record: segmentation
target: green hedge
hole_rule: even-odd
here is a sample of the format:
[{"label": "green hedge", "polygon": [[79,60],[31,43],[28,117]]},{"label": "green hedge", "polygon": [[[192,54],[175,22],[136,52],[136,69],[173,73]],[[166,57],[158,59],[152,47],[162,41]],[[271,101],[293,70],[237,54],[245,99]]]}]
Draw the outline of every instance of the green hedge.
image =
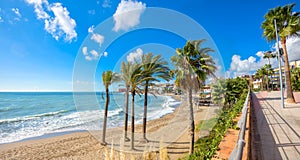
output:
[{"label": "green hedge", "polygon": [[211,159],[214,155],[216,150],[218,150],[218,147],[224,136],[227,131],[228,128],[232,128],[236,127],[236,124],[234,123],[234,119],[241,111],[243,107],[246,97],[247,97],[248,89],[244,89],[240,91],[240,96],[235,98],[237,98],[238,99],[235,104],[231,104],[230,107],[224,107],[221,112],[219,117],[218,117],[216,125],[213,128],[208,136],[198,139],[195,144],[195,153],[185,158],[191,160],[198,159]]}]

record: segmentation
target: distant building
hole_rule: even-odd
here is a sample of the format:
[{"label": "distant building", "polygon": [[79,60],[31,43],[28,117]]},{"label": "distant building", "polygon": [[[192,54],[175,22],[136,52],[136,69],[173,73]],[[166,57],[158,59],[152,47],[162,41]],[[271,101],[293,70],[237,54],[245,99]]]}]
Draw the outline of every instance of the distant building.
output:
[{"label": "distant building", "polygon": [[255,81],[252,81],[252,83],[253,89],[257,89],[261,88],[262,83],[261,85],[262,81],[261,79],[255,79]]},{"label": "distant building", "polygon": [[202,87],[203,91],[203,93],[209,94],[210,92],[211,94],[211,87],[208,85],[206,85]]},{"label": "distant building", "polygon": [[126,88],[118,88],[118,92],[126,92]]},{"label": "distant building", "polygon": [[[270,88],[271,88],[275,90],[279,89],[280,85],[279,68],[273,68],[274,72],[274,74],[270,76],[269,75],[269,80]],[[262,80],[260,79],[252,79],[256,81],[250,81],[253,87],[253,89],[257,89],[261,88],[262,84]],[[297,60],[291,61],[290,60],[289,66],[290,64],[290,69],[296,68],[300,68],[300,59]],[[285,72],[284,65],[283,63],[281,68],[282,72],[282,75],[283,87],[285,87]]]},{"label": "distant building", "polygon": [[[273,88],[279,88],[280,86],[280,84],[279,79],[280,81],[279,72],[279,68],[274,68],[274,73],[273,75],[268,78],[270,78],[270,82],[271,86],[275,87]],[[300,68],[300,59],[292,61],[289,62],[290,68],[291,69],[296,68]],[[281,69],[282,71],[282,76],[283,86],[285,86],[285,73],[284,64],[283,64]]]}]

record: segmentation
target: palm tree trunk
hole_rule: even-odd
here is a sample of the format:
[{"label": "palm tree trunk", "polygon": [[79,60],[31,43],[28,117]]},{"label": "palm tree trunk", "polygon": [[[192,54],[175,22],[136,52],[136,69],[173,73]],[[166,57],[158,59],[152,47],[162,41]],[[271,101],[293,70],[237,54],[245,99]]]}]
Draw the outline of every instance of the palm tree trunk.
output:
[{"label": "palm tree trunk", "polygon": [[[271,57],[268,57],[268,62],[271,69],[270,58]],[[273,90],[273,83],[272,81],[271,90],[272,92]],[[270,76],[271,76],[271,81],[273,78],[272,77],[272,73]],[[269,89],[268,88],[268,90],[269,90]]]},{"label": "palm tree trunk", "polygon": [[193,154],[194,148],[194,127],[195,129],[194,120],[194,115],[193,111],[192,98],[192,90],[190,87],[188,90],[188,103],[190,115],[189,117],[190,121],[190,125],[189,129],[190,139],[191,137],[190,142],[190,146],[189,153],[190,155]]},{"label": "palm tree trunk", "polygon": [[267,73],[266,78],[266,83],[267,91],[269,91],[269,78]]},{"label": "palm tree trunk", "polygon": [[148,141],[146,138],[146,130],[147,116],[147,101],[148,87],[148,81],[146,81],[145,89],[144,98],[144,109],[143,124],[143,139],[145,142],[149,142]]},{"label": "palm tree trunk", "polygon": [[125,110],[124,125],[125,123],[124,128],[124,140],[127,141],[130,139],[127,137],[128,123],[128,107],[129,95],[128,91],[129,93],[129,88],[130,87],[126,86],[125,101]]},{"label": "palm tree trunk", "polygon": [[131,146],[130,144],[131,149],[134,149],[134,103],[135,91],[133,91],[132,94],[132,100],[131,115]]},{"label": "palm tree trunk", "polygon": [[281,37],[281,40],[280,41],[283,49],[284,55],[284,59],[285,63],[284,63],[286,74],[286,80],[287,96],[287,100],[285,100],[289,103],[295,103],[295,100],[293,95],[291,83],[290,70],[288,57],[287,53],[286,44],[286,39]]},{"label": "palm tree trunk", "polygon": [[264,76],[262,76],[262,91],[264,91]]},{"label": "palm tree trunk", "polygon": [[107,86],[106,88],[106,100],[105,109],[104,118],[103,127],[102,142],[101,144],[103,145],[107,145],[106,144],[105,140],[106,132],[107,119],[108,113],[109,98],[109,90]]}]

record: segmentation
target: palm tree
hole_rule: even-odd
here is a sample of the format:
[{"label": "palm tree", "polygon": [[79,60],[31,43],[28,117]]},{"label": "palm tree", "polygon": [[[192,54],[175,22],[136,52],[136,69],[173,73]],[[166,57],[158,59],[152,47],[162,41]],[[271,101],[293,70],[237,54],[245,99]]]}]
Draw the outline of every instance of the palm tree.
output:
[{"label": "palm tree", "polygon": [[103,83],[105,87],[106,93],[106,100],[104,116],[103,129],[102,140],[101,144],[104,145],[108,144],[105,141],[106,131],[107,121],[108,111],[108,107],[110,100],[109,91],[109,87],[111,84],[120,80],[120,78],[118,74],[109,70],[107,71],[102,73],[102,77]]},{"label": "palm tree", "polygon": [[264,90],[265,86],[264,88],[265,84],[264,82],[265,78],[266,70],[263,66],[262,68],[258,69],[255,74],[255,77],[260,79],[263,81],[261,82],[262,86],[261,89]]},{"label": "palm tree", "polygon": [[268,13],[263,17],[265,17],[265,21],[263,22],[261,27],[264,29],[263,36],[269,41],[275,40],[276,38],[276,30],[274,24],[275,20],[278,30],[278,34],[280,38],[280,42],[283,50],[285,63],[284,63],[286,74],[287,99],[287,102],[291,103],[295,103],[295,101],[292,90],[291,84],[291,80],[289,63],[287,50],[286,45],[286,39],[289,37],[293,36],[297,36],[299,35],[300,27],[300,12],[296,13],[292,11],[295,4],[288,4],[290,5],[282,6],[284,7],[279,6],[268,11]]},{"label": "palm tree", "polygon": [[223,106],[225,102],[226,90],[226,80],[224,79],[220,79],[212,85],[212,102],[215,104],[219,105],[221,107],[222,104]]},{"label": "palm tree", "polygon": [[[268,61],[268,65],[271,66],[267,68],[269,73],[268,75],[271,75],[271,79],[272,79],[273,71],[270,71],[270,69],[272,69],[270,61],[270,58],[274,58],[277,56],[274,54],[270,51],[269,51],[265,53],[263,57],[265,60],[267,57]],[[273,89],[273,82],[272,84],[272,91]]]},{"label": "palm tree", "polygon": [[190,122],[189,130],[191,138],[190,143],[190,147],[189,154],[192,154],[194,150],[194,128],[195,130],[192,99],[192,95],[193,91],[197,91],[200,87],[202,82],[204,81],[207,76],[212,74],[216,68],[212,59],[207,53],[214,51],[209,48],[200,48],[200,45],[205,41],[203,40],[198,41],[188,41],[183,49],[176,49],[177,55],[171,57],[171,60],[176,68],[175,72],[176,78],[177,83],[179,83],[180,88],[186,91],[187,93],[189,112],[190,113],[189,118],[189,124]]},{"label": "palm tree", "polygon": [[128,123],[128,107],[129,99],[130,83],[130,79],[133,73],[134,69],[134,65],[132,63],[128,62],[129,63],[122,62],[121,71],[122,75],[122,79],[125,83],[126,90],[125,95],[125,108],[124,125],[124,139],[125,141],[129,141],[129,138],[127,137]]},{"label": "palm tree", "polygon": [[161,55],[153,56],[152,52],[148,54],[144,54],[142,57],[141,62],[142,67],[143,75],[146,79],[145,83],[144,92],[144,106],[143,125],[143,141],[148,142],[148,141],[146,138],[146,133],[147,113],[147,107],[148,97],[147,99],[148,91],[148,87],[151,85],[155,85],[151,82],[157,82],[161,80],[159,79],[163,79],[169,81],[170,79],[170,70],[168,66],[167,65],[168,63],[162,59]]},{"label": "palm tree", "polygon": [[131,64],[133,66],[131,66],[133,70],[132,74],[130,78],[130,84],[131,88],[130,90],[132,98],[131,115],[131,146],[130,144],[131,149],[134,149],[134,106],[135,96],[137,92],[138,91],[140,90],[138,86],[148,79],[144,77],[143,74],[141,67],[141,65],[136,62]]},{"label": "palm tree", "polygon": [[271,65],[270,62],[270,58],[275,58],[276,56],[274,53],[273,55],[271,51],[267,52],[266,52],[263,57],[265,60],[267,57],[268,61],[268,64]]},{"label": "palm tree", "polygon": [[272,69],[270,64],[266,64],[263,68],[265,68],[263,70],[265,73],[266,80],[267,86],[267,91],[269,91],[269,76],[273,74],[274,73],[273,69]]}]

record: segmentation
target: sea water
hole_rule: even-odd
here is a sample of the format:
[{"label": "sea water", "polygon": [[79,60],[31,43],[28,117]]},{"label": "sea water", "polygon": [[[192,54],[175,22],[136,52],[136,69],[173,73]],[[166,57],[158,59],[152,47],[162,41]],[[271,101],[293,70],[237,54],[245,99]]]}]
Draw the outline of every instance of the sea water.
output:
[{"label": "sea water", "polygon": [[[103,126],[102,122],[104,115],[104,110],[106,98],[105,93],[82,93],[79,97],[70,92],[2,92],[0,95],[0,144],[18,141],[29,138],[55,133],[85,130],[101,130]],[[158,96],[148,95],[148,110],[147,119],[151,120],[159,118],[174,111],[174,109],[181,103],[176,101],[169,96]],[[116,127],[124,125],[124,111],[125,113],[124,103],[125,97],[124,93],[110,93],[110,101],[108,109],[108,119],[107,128]],[[143,111],[144,95],[137,95],[135,98],[135,119],[136,123],[142,123]],[[131,110],[131,94],[129,97],[129,115]],[[97,97],[94,100],[93,97]]]}]

